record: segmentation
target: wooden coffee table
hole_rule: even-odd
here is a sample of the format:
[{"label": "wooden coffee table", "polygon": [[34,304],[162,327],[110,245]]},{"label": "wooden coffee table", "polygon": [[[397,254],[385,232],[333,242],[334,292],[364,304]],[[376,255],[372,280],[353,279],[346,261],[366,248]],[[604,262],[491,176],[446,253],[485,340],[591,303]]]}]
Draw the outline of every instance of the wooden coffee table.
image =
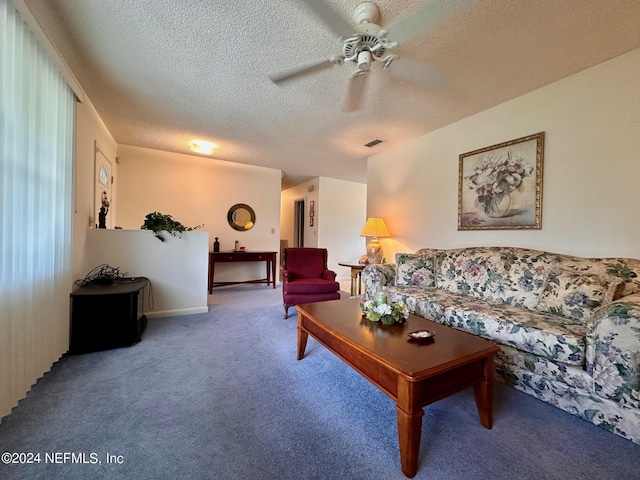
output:
[{"label": "wooden coffee table", "polygon": [[[359,299],[350,299],[303,304],[296,306],[298,313],[298,334],[297,357],[299,361],[303,358],[309,334],[380,389],[396,402],[399,444],[402,471],[409,478],[415,476],[417,469],[424,407],[468,387],[473,386],[476,404],[481,424],[490,430],[493,420],[493,389],[494,373],[493,358],[499,347],[485,339],[447,327],[411,314],[405,324],[386,326],[362,318]],[[408,337],[407,332],[424,329],[432,330],[436,335],[430,340],[417,342]]]}]

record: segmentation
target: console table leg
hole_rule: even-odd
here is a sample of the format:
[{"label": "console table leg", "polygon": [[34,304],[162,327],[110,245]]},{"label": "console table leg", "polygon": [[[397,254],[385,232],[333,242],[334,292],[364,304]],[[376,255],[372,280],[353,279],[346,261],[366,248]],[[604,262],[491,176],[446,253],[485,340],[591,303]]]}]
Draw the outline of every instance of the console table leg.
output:
[{"label": "console table leg", "polygon": [[276,255],[274,252],[273,258],[271,261],[272,276],[273,288],[274,290],[276,287]]}]

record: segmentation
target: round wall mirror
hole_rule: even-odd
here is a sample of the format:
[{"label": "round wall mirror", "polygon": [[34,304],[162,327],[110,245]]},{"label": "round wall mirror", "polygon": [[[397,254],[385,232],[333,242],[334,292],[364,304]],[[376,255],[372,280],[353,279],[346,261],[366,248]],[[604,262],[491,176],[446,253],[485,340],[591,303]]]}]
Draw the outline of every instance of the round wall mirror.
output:
[{"label": "round wall mirror", "polygon": [[230,226],[234,229],[240,231],[245,231],[251,229],[255,222],[256,218],[254,210],[249,206],[245,204],[236,204],[231,207],[228,212],[228,221]]}]

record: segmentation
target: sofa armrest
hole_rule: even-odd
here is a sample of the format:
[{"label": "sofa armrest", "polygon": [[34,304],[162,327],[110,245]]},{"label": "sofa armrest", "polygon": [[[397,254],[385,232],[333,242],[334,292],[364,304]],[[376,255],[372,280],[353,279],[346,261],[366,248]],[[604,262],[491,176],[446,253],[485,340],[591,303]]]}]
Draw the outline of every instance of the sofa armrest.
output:
[{"label": "sofa armrest", "polygon": [[371,264],[364,268],[361,274],[361,279],[365,287],[366,299],[372,300],[376,292],[380,287],[393,285],[395,284],[396,270],[396,264]]},{"label": "sofa armrest", "polygon": [[598,395],[635,408],[640,408],[640,293],[634,293],[595,310],[587,325],[586,369],[593,379],[594,393]]},{"label": "sofa armrest", "polygon": [[335,281],[336,275],[337,275],[336,272],[335,272],[331,270],[324,270],[323,275],[323,279],[331,281]]}]

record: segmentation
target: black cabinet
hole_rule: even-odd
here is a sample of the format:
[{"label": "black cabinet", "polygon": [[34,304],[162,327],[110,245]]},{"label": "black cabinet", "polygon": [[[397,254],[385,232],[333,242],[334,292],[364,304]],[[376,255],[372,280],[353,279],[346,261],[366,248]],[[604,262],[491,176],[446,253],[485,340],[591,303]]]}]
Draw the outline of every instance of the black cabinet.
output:
[{"label": "black cabinet", "polygon": [[140,341],[143,332],[147,324],[147,320],[143,312],[144,289],[150,282],[145,278],[125,278],[114,281],[111,285],[95,284],[82,287],[71,293],[71,324],[70,353],[82,353],[127,346]]}]

